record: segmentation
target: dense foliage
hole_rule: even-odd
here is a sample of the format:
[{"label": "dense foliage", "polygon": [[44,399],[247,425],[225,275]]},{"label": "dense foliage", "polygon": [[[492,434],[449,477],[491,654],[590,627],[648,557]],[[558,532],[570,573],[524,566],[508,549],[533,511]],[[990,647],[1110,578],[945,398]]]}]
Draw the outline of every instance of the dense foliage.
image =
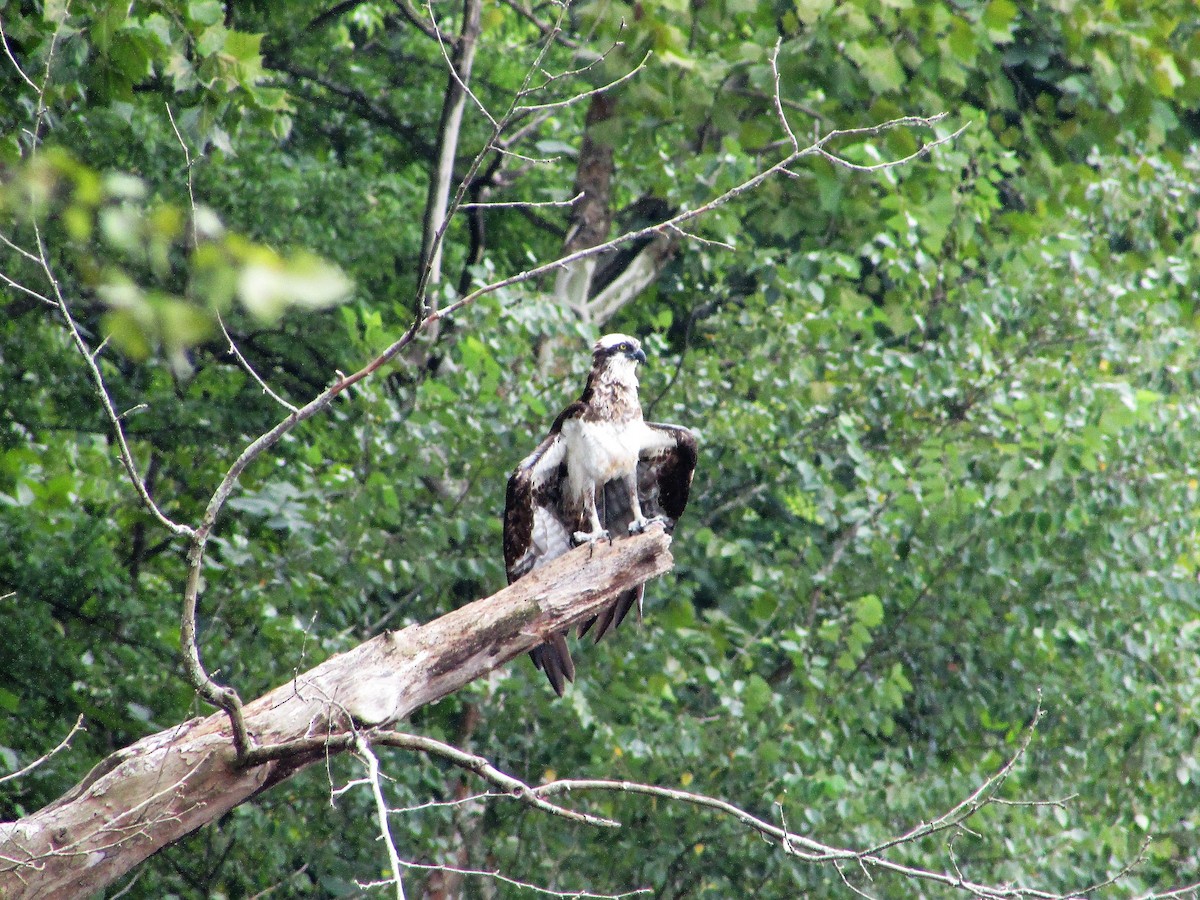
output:
[{"label": "dense foliage", "polygon": [[[649,417],[694,427],[703,446],[692,502],[675,538],[676,572],[649,588],[646,621],[578,654],[580,680],[561,702],[524,659],[419,715],[410,727],[473,749],[514,774],[612,777],[699,789],[831,842],[868,846],[950,808],[1013,752],[1040,704],[1046,713],[1004,797],[1062,804],[989,806],[967,831],[902,850],[914,864],[1065,892],[1101,881],[1144,853],[1115,895],[1199,881],[1200,615],[1198,329],[1200,31],[1191,4],[880,0],[572,5],[534,83],[554,75],[535,102],[560,100],[645,66],[613,91],[614,112],[591,132],[614,148],[612,205],[623,228],[653,199],[664,209],[694,208],[785,153],[769,57],[778,40],[782,103],[798,136],[946,111],[937,133],[968,129],[924,159],[870,173],[814,156],[693,224],[652,286],[607,323],[579,322],[544,278],[490,293],[251,467],[222,517],[204,573],[201,652],[208,668],[248,698],[380,630],[429,619],[503,585],[498,525],[506,476],[580,385],[590,341],[603,329],[640,334],[651,355],[642,386]],[[26,249],[43,242],[64,295],[98,357],[148,487],[170,517],[193,522],[230,462],[251,439],[286,415],[229,353],[222,322],[252,367],[282,396],[299,403],[394,340],[417,313],[423,210],[437,146],[447,62],[424,17],[456,36],[462,4],[50,1],[0,4],[11,59],[0,60],[0,235]],[[83,713],[88,729],[67,753],[0,791],[0,820],[17,817],[57,798],[107,752],[208,708],[194,697],[177,658],[184,547],[155,522],[129,485],[83,359],[55,309],[26,292],[53,293],[38,264],[3,245],[0,273],[0,774],[41,754]],[[439,806],[397,815],[392,826],[405,859],[487,869],[560,890],[619,892],[647,885],[659,896],[848,896],[837,869],[801,865],[732,823],[669,804],[622,798],[591,802],[627,825],[601,834],[508,804]],[[329,784],[356,776],[348,758],[304,773],[149,861],[126,896],[344,896],[385,869],[365,790],[330,801]],[[440,302],[560,254],[568,207],[463,211],[450,222]],[[528,116],[510,155],[489,155],[467,199],[544,202],[571,199],[587,101]],[[487,1],[471,86],[494,115],[507,110],[559,8]],[[478,786],[436,761],[387,756],[388,798],[397,808],[453,798]],[[931,131],[898,127],[829,146],[864,167],[911,153]],[[490,135],[490,122],[469,102],[457,155],[459,176]],[[881,878],[867,887],[881,897],[941,893]],[[464,891],[523,896],[514,886],[472,879]],[[426,870],[409,871],[410,896],[434,884]]]}]

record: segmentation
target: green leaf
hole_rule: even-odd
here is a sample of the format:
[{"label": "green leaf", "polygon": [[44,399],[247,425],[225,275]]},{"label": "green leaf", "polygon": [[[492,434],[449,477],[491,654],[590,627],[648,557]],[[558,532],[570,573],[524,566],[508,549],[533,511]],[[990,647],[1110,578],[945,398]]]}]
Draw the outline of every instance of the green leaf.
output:
[{"label": "green leaf", "polygon": [[860,68],[873,90],[883,93],[896,90],[906,83],[907,77],[900,63],[891,47],[884,45],[865,45],[857,42],[847,45],[846,53]]},{"label": "green leaf", "polygon": [[756,674],[751,674],[747,680],[742,696],[745,707],[746,715],[752,717],[759,715],[767,706],[773,694],[771,687],[763,678]]},{"label": "green leaf", "polygon": [[865,595],[857,600],[855,604],[855,617],[862,625],[868,628],[875,628],[883,622],[884,612],[882,603],[876,595]]},{"label": "green leaf", "polygon": [[310,254],[297,254],[289,258],[257,252],[241,271],[237,284],[238,295],[244,305],[258,318],[269,321],[276,319],[290,306],[312,309],[320,309],[343,302],[353,289],[353,285],[339,267],[329,264]]},{"label": "green leaf", "polygon": [[990,39],[1001,44],[1011,42],[1015,25],[1015,20],[1020,11],[1013,0],[990,0],[983,13],[982,20],[986,28]]},{"label": "green leaf", "polygon": [[224,4],[219,0],[191,0],[187,6],[189,20],[201,26],[211,26],[223,21],[224,15]]}]

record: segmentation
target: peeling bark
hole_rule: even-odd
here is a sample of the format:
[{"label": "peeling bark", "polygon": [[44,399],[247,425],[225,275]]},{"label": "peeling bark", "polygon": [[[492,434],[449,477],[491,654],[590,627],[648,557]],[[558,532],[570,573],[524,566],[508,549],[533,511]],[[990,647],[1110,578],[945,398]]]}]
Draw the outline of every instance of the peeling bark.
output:
[{"label": "peeling bark", "polygon": [[[548,636],[594,616],[617,594],[671,569],[668,535],[655,526],[644,534],[605,544],[580,547],[495,594],[427,623],[380,635],[298,676],[245,706],[245,722],[257,747],[343,734],[355,727],[385,726],[395,722],[544,642]],[[10,900],[89,896],[115,881],[147,857],[332,752],[320,743],[250,767],[237,765],[227,717],[218,712],[151,735],[101,761],[82,782],[54,803],[16,822],[0,823],[0,896]]]}]

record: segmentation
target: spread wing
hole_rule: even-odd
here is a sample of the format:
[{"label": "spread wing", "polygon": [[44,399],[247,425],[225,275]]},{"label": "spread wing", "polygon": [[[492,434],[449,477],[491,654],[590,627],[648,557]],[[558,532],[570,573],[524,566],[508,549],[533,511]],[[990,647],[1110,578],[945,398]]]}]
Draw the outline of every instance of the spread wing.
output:
[{"label": "spread wing", "polygon": [[[557,418],[551,432],[513,472],[507,487],[503,534],[506,566],[509,583],[572,549],[574,532],[587,529],[582,506],[572,502],[567,487],[566,443],[560,432],[562,423],[577,412],[574,405]],[[664,517],[669,533],[686,507],[697,457],[695,436],[687,429],[679,426],[647,423],[647,434],[639,455],[637,474],[639,499],[644,517]],[[560,697],[567,681],[574,680],[575,670],[564,633],[557,633],[530,653],[535,666],[543,671]],[[633,516],[625,483],[616,478],[598,492],[597,511],[604,527],[615,537],[626,535]],[[641,612],[644,585],[621,594],[606,610],[580,628],[581,636],[595,625],[595,641],[619,624],[635,604]]]},{"label": "spread wing", "polygon": [[686,508],[697,460],[697,442],[694,434],[686,427],[657,423],[646,423],[656,440],[641,450],[638,467],[639,498],[646,517],[663,516],[668,520],[667,529],[669,533]]},{"label": "spread wing", "polygon": [[[680,426],[652,423],[646,423],[650,432],[639,455],[638,472],[638,493],[643,515],[650,519],[661,517],[665,519],[665,528],[669,534],[686,507],[697,459],[697,443],[692,431]],[[604,527],[614,536],[627,534],[633,515],[625,485],[616,479],[607,483],[603,492],[603,509],[598,510]],[[630,610],[636,605],[640,619],[645,587],[641,586],[621,594],[614,604],[581,627],[581,636],[594,626],[596,630],[594,640],[599,641],[607,632],[621,623]]]},{"label": "spread wing", "polygon": [[[570,507],[566,483],[566,444],[559,431],[564,413],[555,424],[551,432],[528,457],[520,463],[509,479],[503,525],[503,538],[507,576],[510,583],[570,550],[573,546],[572,533],[580,527],[581,510]],[[534,664],[545,672],[556,692],[561,696],[566,681],[573,680],[575,669],[563,634],[556,634],[546,643],[530,651]]]}]

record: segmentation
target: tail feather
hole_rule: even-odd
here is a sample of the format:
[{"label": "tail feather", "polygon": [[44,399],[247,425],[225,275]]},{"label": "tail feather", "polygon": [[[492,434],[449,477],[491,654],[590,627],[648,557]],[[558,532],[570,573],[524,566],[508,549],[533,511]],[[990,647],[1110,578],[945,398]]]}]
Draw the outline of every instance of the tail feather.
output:
[{"label": "tail feather", "polygon": [[559,698],[563,696],[566,682],[573,681],[575,676],[575,669],[565,637],[565,632],[554,633],[547,642],[531,650],[530,655],[535,667],[543,671],[546,675]]},{"label": "tail feather", "polygon": [[644,594],[644,585],[622,593],[613,604],[603,610],[596,616],[581,626],[578,633],[581,638],[595,626],[594,642],[598,642],[610,631],[619,626],[630,610],[636,605],[638,612],[638,622],[642,621],[642,609]]}]

